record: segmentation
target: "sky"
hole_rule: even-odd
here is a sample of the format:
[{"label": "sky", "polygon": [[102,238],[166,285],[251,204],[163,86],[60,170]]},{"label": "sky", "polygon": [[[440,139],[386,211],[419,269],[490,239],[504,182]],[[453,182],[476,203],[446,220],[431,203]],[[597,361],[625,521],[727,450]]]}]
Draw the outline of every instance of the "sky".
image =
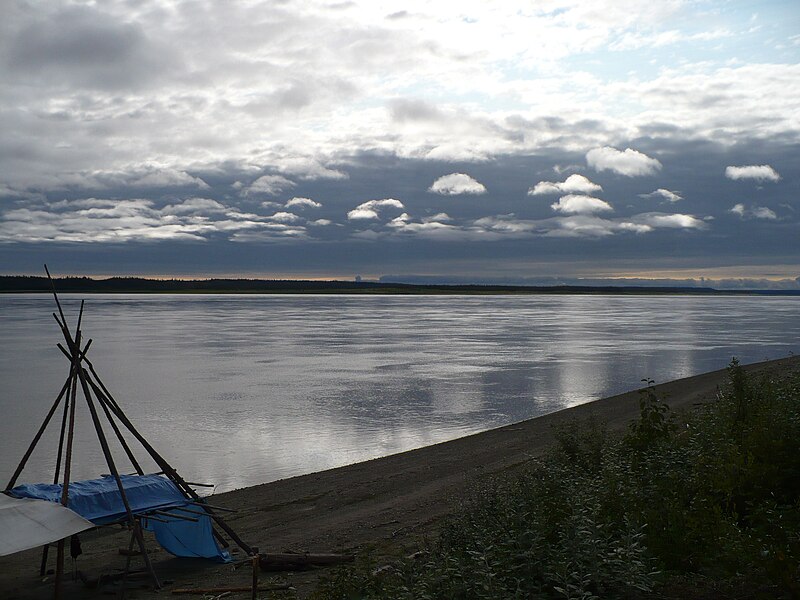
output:
[{"label": "sky", "polygon": [[0,23],[0,274],[40,274],[44,261],[58,274],[141,275],[164,277],[381,278],[405,280],[545,283],[616,279],[715,282],[724,287],[800,287],[800,5],[795,1],[576,0],[419,2],[132,0],[70,1],[1,0]]}]

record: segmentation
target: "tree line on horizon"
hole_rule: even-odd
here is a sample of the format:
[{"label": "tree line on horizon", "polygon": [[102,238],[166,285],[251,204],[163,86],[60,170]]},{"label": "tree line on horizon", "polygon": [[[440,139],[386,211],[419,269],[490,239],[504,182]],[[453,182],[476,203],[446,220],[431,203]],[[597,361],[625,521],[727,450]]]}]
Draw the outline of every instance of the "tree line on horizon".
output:
[{"label": "tree line on horizon", "polygon": [[[389,283],[372,281],[259,279],[225,279],[221,278],[201,279],[155,279],[140,277],[113,277],[98,279],[86,276],[68,276],[53,278],[53,285],[61,292],[114,293],[140,293],[151,292],[174,293],[202,292],[213,293],[235,292],[250,293],[396,293],[400,294],[423,293],[475,293],[561,293],[658,294],[760,294],[781,295],[800,294],[800,290],[718,290],[708,287],[696,287],[594,286],[559,285],[551,286],[495,285],[471,284],[423,284]],[[51,283],[46,277],[23,275],[0,275],[0,292],[51,292]]]}]

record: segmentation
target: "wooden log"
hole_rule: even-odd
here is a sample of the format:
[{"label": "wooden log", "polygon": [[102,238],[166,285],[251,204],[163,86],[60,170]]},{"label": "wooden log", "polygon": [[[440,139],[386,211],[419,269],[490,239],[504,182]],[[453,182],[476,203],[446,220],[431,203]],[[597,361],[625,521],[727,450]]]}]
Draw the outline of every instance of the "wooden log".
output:
[{"label": "wooden log", "polygon": [[[252,590],[251,586],[235,586],[237,587],[213,588],[179,588],[171,591],[172,594],[181,595],[191,595],[220,594],[228,592],[247,592]],[[291,589],[291,584],[263,584],[258,586],[258,591],[274,591]]]},{"label": "wooden log", "polygon": [[293,570],[305,569],[317,566],[327,566],[351,562],[355,559],[354,555],[341,554],[281,553],[263,553],[259,555],[259,562],[261,570],[268,571]]},{"label": "wooden log", "polygon": [[252,600],[257,600],[257,596],[259,581],[259,567],[260,559],[259,555],[254,555],[252,558]]}]

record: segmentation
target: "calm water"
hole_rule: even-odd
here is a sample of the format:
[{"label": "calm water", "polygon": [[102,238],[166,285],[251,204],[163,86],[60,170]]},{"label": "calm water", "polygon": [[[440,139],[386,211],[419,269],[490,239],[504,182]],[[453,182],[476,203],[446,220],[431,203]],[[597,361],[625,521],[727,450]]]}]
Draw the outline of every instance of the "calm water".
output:
[{"label": "calm water", "polygon": [[[95,339],[89,354],[101,377],[136,425],[188,480],[214,482],[220,491],[320,470],[447,440],[635,388],[645,376],[660,382],[724,367],[734,354],[746,363],[800,352],[800,298],[746,297],[458,296],[412,296],[88,295],[83,337]],[[59,339],[51,298],[44,295],[0,295],[0,326],[4,339],[0,353],[0,484],[4,485],[67,376],[68,362],[54,346]],[[80,410],[73,477],[88,478],[107,471],[85,409]],[[24,474],[23,481],[51,480],[57,433],[54,419],[51,436],[44,438]],[[76,319],[80,297],[65,295],[63,299],[70,324]],[[120,470],[131,470],[119,452]]]}]

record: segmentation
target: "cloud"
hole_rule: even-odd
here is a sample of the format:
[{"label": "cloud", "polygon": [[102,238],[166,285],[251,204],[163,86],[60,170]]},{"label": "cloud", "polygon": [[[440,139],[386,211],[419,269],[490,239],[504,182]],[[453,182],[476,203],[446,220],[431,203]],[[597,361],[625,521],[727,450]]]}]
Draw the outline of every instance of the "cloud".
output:
[{"label": "cloud", "polygon": [[739,215],[741,217],[743,217],[745,213],[745,205],[741,203],[737,203],[731,208],[729,212]]},{"label": "cloud", "polygon": [[421,220],[426,223],[429,222],[448,222],[453,220],[447,213],[441,212],[431,216],[425,217]]},{"label": "cloud", "polygon": [[588,215],[575,215],[567,217],[558,218],[553,220],[553,225],[546,234],[550,237],[605,237],[619,232],[647,233],[653,229],[646,225],[637,225],[627,222],[619,222]]},{"label": "cloud", "polygon": [[658,229],[693,229],[700,230],[706,228],[706,224],[700,219],[691,215],[682,214],[642,213],[628,218],[611,220],[591,215],[576,215],[554,219],[557,227],[549,231],[547,235],[557,237],[565,235],[571,237],[605,237],[620,233],[646,234]]},{"label": "cloud", "polygon": [[[146,199],[124,199],[87,198],[77,200],[46,203],[38,207],[7,210],[0,215],[0,242],[15,242],[124,243],[134,241],[142,242],[191,240],[206,241],[219,236],[235,241],[241,241],[247,238],[253,241],[261,241],[305,237],[305,228],[296,225],[302,218],[287,212],[266,216],[244,212],[207,198],[193,198],[158,209],[153,201]],[[245,232],[253,233],[251,237],[245,236]]]},{"label": "cloud", "polygon": [[319,160],[308,157],[275,158],[275,163],[281,172],[307,180],[327,179],[334,180],[341,180],[348,179],[348,174],[342,171],[324,166]]},{"label": "cloud", "polygon": [[288,224],[301,222],[305,219],[295,214],[290,212],[286,212],[280,211],[266,218],[269,220],[280,223],[284,223]]},{"label": "cloud", "polygon": [[180,171],[173,169],[162,169],[155,170],[132,180],[129,185],[143,187],[172,187],[195,186],[201,189],[209,189],[208,184],[199,177],[193,177],[184,171]]},{"label": "cloud", "polygon": [[551,207],[554,211],[570,214],[589,214],[613,210],[610,204],[603,200],[591,196],[577,195],[572,194],[561,197],[558,201],[552,204]]},{"label": "cloud", "polygon": [[749,209],[742,203],[737,203],[728,211],[737,215],[741,218],[751,218],[767,220],[777,220],[778,218],[777,214],[770,208],[761,206],[754,206]]},{"label": "cloud", "polygon": [[179,67],[181,63],[179,55],[172,46],[162,43],[158,37],[151,37],[143,25],[134,21],[123,21],[101,7],[77,6],[64,6],[59,2],[53,2],[51,6],[44,5],[28,11],[9,10],[5,15],[18,27],[6,32],[9,40],[5,61],[15,80],[31,85],[66,85],[80,89],[117,91],[121,89],[134,90],[149,86]]},{"label": "cloud", "polygon": [[171,215],[187,214],[210,213],[219,213],[228,211],[230,208],[222,204],[215,200],[206,198],[189,198],[180,203],[167,205],[160,211],[164,214]]},{"label": "cloud", "polygon": [[383,199],[379,200],[370,200],[359,205],[355,208],[347,213],[348,220],[367,220],[378,219],[380,210],[387,207],[401,209],[405,208],[401,201],[394,199]]},{"label": "cloud", "polygon": [[280,175],[264,175],[255,180],[251,185],[244,189],[243,195],[251,195],[260,193],[274,196],[279,194],[283,191],[296,185],[294,182]]},{"label": "cloud", "polygon": [[398,99],[390,101],[391,118],[397,122],[415,122],[438,121],[442,120],[446,117],[436,106],[423,100],[415,99]]},{"label": "cloud", "polygon": [[428,191],[444,195],[479,194],[483,194],[487,191],[485,186],[467,174],[461,173],[452,173],[436,179],[430,187]]},{"label": "cloud", "polygon": [[634,223],[647,225],[655,228],[704,229],[708,226],[704,221],[692,215],[684,214],[672,214],[654,213],[645,213],[633,216],[629,219]]},{"label": "cloud", "polygon": [[759,219],[776,220],[778,215],[772,210],[767,207],[754,207],[752,212],[754,217]]},{"label": "cloud", "polygon": [[726,177],[733,180],[737,180],[752,179],[758,181],[769,181],[776,182],[780,180],[780,176],[776,170],[769,165],[748,165],[744,166],[727,166],[725,172]]},{"label": "cloud", "polygon": [[[393,235],[412,236],[428,240],[442,242],[455,242],[473,240],[476,236],[476,231],[469,228],[460,227],[437,221],[413,221],[409,215],[405,213],[391,221],[386,225],[393,230]],[[481,235],[479,231],[477,235]]]},{"label": "cloud", "polygon": [[683,199],[679,192],[667,190],[663,188],[659,188],[652,192],[645,194],[639,194],[639,197],[644,198],[661,198],[670,202],[675,202],[679,201]]},{"label": "cloud", "polygon": [[609,170],[621,175],[629,177],[651,175],[662,169],[662,165],[658,160],[630,148],[620,151],[612,147],[606,146],[589,150],[586,155],[587,165],[599,172]]},{"label": "cloud", "polygon": [[318,208],[322,207],[322,204],[311,199],[303,197],[295,197],[286,202],[285,207],[288,208],[297,206],[300,207],[305,207]]},{"label": "cloud", "polygon": [[531,234],[535,232],[544,233],[547,229],[546,223],[542,221],[519,219],[513,214],[506,214],[483,217],[475,220],[474,225],[487,230],[497,233],[517,235],[520,234]]},{"label": "cloud", "polygon": [[585,176],[578,174],[572,174],[563,182],[558,182],[540,181],[533,187],[528,190],[528,195],[537,195],[563,193],[582,193],[591,194],[602,190],[601,186],[594,183]]}]

